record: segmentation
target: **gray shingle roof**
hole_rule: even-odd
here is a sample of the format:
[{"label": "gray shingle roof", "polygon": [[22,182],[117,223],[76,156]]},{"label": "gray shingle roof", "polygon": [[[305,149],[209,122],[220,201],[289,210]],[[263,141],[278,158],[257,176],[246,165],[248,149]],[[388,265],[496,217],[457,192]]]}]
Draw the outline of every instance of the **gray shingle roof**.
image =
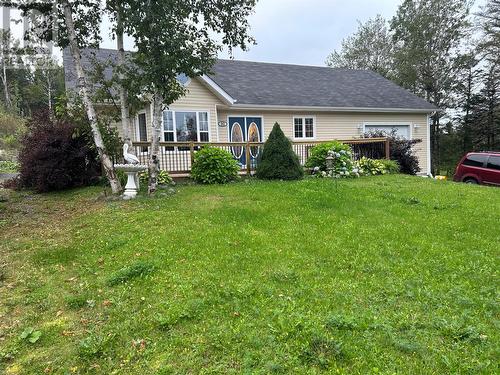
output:
[{"label": "gray shingle roof", "polygon": [[[85,71],[89,73],[92,68],[94,59],[100,63],[105,63],[109,62],[113,64],[117,62],[118,50],[102,49],[87,49],[81,51],[82,63]],[[77,82],[76,72],[72,57],[69,48],[65,48],[63,51],[63,63],[65,75],[65,84],[66,90],[75,90]],[[113,74],[113,70],[111,66],[107,66],[104,70],[104,75],[107,80],[111,79]]]},{"label": "gray shingle roof", "polygon": [[[104,63],[105,67],[103,73],[106,80],[111,80],[113,76],[113,70],[112,65],[116,65],[118,61],[118,51],[111,49],[85,49],[81,51],[82,64],[85,70],[88,72],[92,71],[95,62]],[[77,82],[76,72],[72,56],[68,47],[63,49],[63,63],[65,75],[65,84],[66,90],[75,90]],[[188,77],[182,74],[178,76],[178,80],[183,84],[188,81]],[[126,52],[126,54],[130,54],[132,52]]]},{"label": "gray shingle roof", "polygon": [[378,108],[425,109],[433,110],[437,108],[431,104],[372,71],[364,70],[336,69],[334,68],[227,60],[219,60],[213,69],[215,74],[210,77],[240,104],[315,107],[358,108]]},{"label": "gray shingle roof", "polygon": [[[335,68],[229,60],[218,60],[213,69],[213,74],[209,75],[220,87],[236,100],[235,104],[250,105],[347,108],[422,110],[435,111],[436,107],[428,102],[404,89],[374,72],[366,70],[334,69]],[[116,61],[117,50],[101,49],[93,52],[87,50],[82,52],[82,61],[87,70],[91,67],[91,56],[94,52],[98,61]],[[76,85],[75,71],[69,50],[65,49],[63,55],[66,85],[66,89],[74,89]],[[112,75],[112,68],[106,68],[105,75],[108,80]],[[179,76],[180,81],[184,81],[185,77]]]}]

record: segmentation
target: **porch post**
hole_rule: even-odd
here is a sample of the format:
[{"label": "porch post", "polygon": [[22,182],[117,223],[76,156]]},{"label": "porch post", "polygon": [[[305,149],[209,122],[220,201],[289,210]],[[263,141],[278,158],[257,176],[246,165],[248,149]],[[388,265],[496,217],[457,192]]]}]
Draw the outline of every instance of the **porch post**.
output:
[{"label": "porch post", "polygon": [[246,151],[245,149],[246,157],[246,166],[247,176],[250,176],[251,172],[251,157],[250,159],[251,154],[250,153],[249,143],[247,140],[246,145]]},{"label": "porch post", "polygon": [[191,167],[192,167],[194,160],[194,142],[192,141],[190,141],[190,157]]},{"label": "porch post", "polygon": [[385,157],[388,161],[390,158],[390,145],[389,138],[386,138],[385,141]]}]

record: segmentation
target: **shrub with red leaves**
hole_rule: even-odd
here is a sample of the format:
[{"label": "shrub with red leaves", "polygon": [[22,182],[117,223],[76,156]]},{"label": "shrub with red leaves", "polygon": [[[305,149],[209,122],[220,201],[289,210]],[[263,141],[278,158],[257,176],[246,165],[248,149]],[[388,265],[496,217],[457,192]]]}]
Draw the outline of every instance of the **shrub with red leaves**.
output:
[{"label": "shrub with red leaves", "polygon": [[28,132],[22,140],[22,144],[18,159],[20,164],[19,188],[32,188],[38,192],[45,192],[89,185],[97,183],[101,174],[101,168],[95,151],[89,141],[89,131],[71,123],[66,120],[52,119],[47,111],[43,111],[34,115],[28,124]]},{"label": "shrub with red leaves", "polygon": [[[407,139],[398,135],[394,130],[390,133],[380,130],[372,130],[364,134],[364,138],[370,138],[389,137],[390,159],[397,161],[400,167],[400,172],[406,174],[415,175],[421,170],[419,164],[418,159],[415,153],[413,146],[423,141],[420,139]],[[373,158],[383,158],[384,156],[382,152],[378,156],[373,156]]]}]

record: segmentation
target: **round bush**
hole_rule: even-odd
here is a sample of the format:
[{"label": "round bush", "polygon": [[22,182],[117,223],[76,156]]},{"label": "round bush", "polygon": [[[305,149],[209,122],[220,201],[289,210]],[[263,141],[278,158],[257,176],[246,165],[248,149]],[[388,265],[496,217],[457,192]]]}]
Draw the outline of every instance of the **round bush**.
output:
[{"label": "round bush", "polygon": [[350,146],[337,141],[332,141],[330,142],[322,143],[315,146],[311,149],[309,158],[306,162],[305,166],[309,168],[319,168],[320,171],[326,171],[326,158],[330,150],[336,153],[348,153],[350,157],[352,151]]},{"label": "round bush", "polygon": [[355,167],[352,157],[351,152],[343,149],[338,152],[334,151],[328,151],[328,155],[332,158],[332,169],[328,171],[323,171],[317,166],[313,168],[313,175],[320,177],[333,177],[338,178],[359,177],[359,169]]},{"label": "round bush", "polygon": [[212,184],[222,184],[234,180],[238,177],[238,172],[240,168],[239,164],[230,153],[222,149],[208,146],[203,148],[195,153],[194,160],[191,170],[191,176],[197,183]]}]

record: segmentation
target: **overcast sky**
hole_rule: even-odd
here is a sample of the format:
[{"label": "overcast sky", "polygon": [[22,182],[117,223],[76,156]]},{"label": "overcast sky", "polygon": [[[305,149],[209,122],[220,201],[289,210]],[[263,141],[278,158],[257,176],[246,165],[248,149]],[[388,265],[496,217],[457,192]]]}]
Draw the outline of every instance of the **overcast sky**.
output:
[{"label": "overcast sky", "polygon": [[[324,65],[327,55],[335,49],[339,49],[342,39],[356,31],[359,21],[363,22],[380,14],[387,19],[392,18],[402,0],[258,0],[254,15],[250,17],[251,35],[256,39],[257,45],[251,47],[249,51],[245,52],[238,50],[234,52],[234,58],[244,60],[301,64],[312,65]],[[102,26],[103,41],[101,47],[116,49],[116,43],[108,34],[107,29],[110,23],[104,22]],[[132,41],[126,38],[125,47],[129,50],[133,49]],[[228,59],[228,54],[225,50],[219,57]],[[486,0],[476,0],[476,4],[482,4]]]},{"label": "overcast sky", "polygon": [[[334,49],[339,47],[343,38],[354,32],[357,28],[357,20],[364,21],[379,14],[390,19],[395,13],[401,0],[258,0],[254,15],[250,18],[251,30],[251,35],[256,39],[257,45],[253,46],[247,52],[235,51],[234,58],[244,60],[315,65],[324,65],[327,55]],[[115,48],[115,42],[107,38],[101,46],[108,48]],[[228,58],[227,50],[218,57]],[[133,47],[129,41],[129,48]]]}]

